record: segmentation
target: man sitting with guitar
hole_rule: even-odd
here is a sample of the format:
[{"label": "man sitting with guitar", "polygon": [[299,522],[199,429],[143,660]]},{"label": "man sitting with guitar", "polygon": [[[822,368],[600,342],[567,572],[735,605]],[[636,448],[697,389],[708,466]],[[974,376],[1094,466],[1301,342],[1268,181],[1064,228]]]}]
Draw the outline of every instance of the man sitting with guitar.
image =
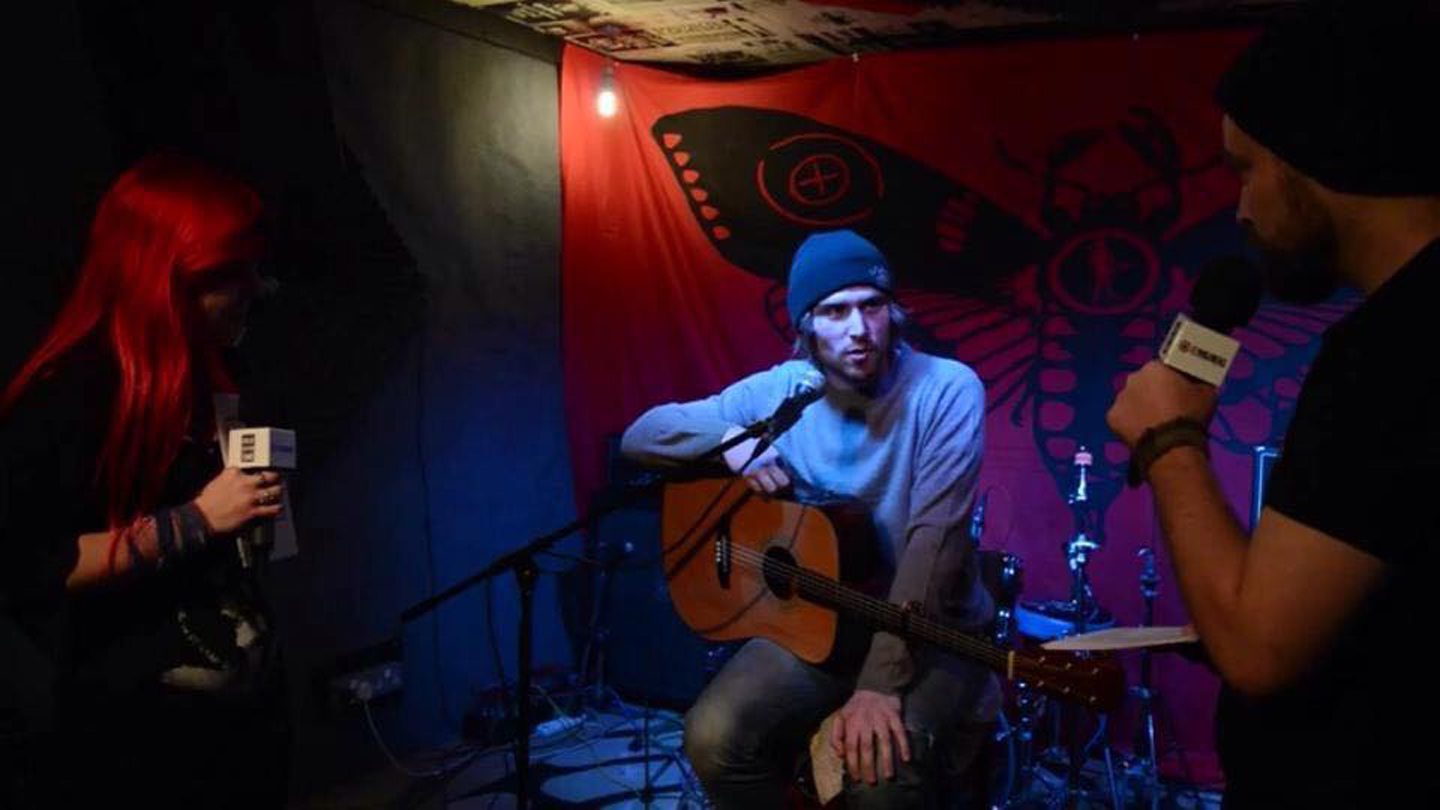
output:
[{"label": "man sitting with guitar", "polygon": [[[891,300],[892,279],[885,259],[874,245],[850,230],[813,234],[797,250],[790,269],[786,306],[798,334],[795,359],[744,378],[707,399],[652,408],[626,431],[621,448],[629,457],[659,465],[691,459],[774,412],[817,369],[825,376],[825,396],[806,408],[792,427],[752,460],[757,440],[749,439],[725,453],[725,464],[756,492],[808,499],[844,496],[867,507],[875,529],[874,569],[863,576],[884,583],[890,603],[916,606],[929,616],[956,628],[980,630],[991,618],[994,605],[981,583],[965,529],[974,498],[982,449],[985,397],[982,382],[967,365],[917,352],[899,338],[904,312]],[[831,743],[847,765],[846,800],[850,807],[932,807],[938,750],[975,752],[999,705],[998,682],[983,666],[927,648],[914,647],[896,635],[879,631],[851,656],[840,649],[821,665],[807,663],[771,640],[752,638],[724,667],[686,715],[685,751],[716,807],[755,810],[782,807],[797,755],[812,732],[834,711]]]}]

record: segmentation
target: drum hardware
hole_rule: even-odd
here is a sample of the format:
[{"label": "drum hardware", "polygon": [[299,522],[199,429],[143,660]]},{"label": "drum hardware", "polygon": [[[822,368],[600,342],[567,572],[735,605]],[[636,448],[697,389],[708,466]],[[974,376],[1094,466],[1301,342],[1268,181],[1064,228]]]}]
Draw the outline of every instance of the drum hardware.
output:
[{"label": "drum hardware", "polygon": [[[1082,785],[1082,771],[1095,749],[1104,763],[1104,778],[1110,803],[1118,810],[1122,802],[1116,781],[1112,751],[1106,739],[1108,716],[1096,715],[1094,733],[1087,739],[1082,736],[1087,712],[1076,706],[1063,706],[1021,687],[1016,692],[1018,721],[1015,725],[1018,781],[1016,790],[1005,806],[1014,806],[1024,801],[1042,780],[1043,762],[1062,763],[1065,771],[1064,782],[1049,792],[1046,807],[1076,807],[1082,801],[1094,798],[1095,792]],[[1095,599],[1087,571],[1092,554],[1102,547],[1097,517],[1089,496],[1089,473],[1094,456],[1082,445],[1074,455],[1075,486],[1067,498],[1074,519],[1075,531],[1062,547],[1071,577],[1070,600],[1022,603],[1017,610],[1017,624],[1021,634],[1037,642],[1114,626],[1114,618]],[[1040,756],[1034,755],[1034,734],[1038,721],[1047,713],[1051,716],[1054,745]],[[1059,746],[1062,728],[1068,729],[1068,746]]]},{"label": "drum hardware", "polygon": [[[1139,651],[1139,682],[1130,691],[1138,706],[1132,753],[1123,766],[1126,782],[1139,782],[1133,792],[1137,803],[1144,797],[1145,804],[1153,810],[1158,810],[1162,793],[1160,783],[1157,721],[1161,720],[1169,733],[1168,750],[1181,763],[1197,806],[1199,798],[1189,774],[1188,760],[1173,735],[1174,726],[1159,692],[1153,687],[1152,650],[1143,646]],[[1159,577],[1156,568],[1154,550],[1148,546],[1136,551],[1142,565],[1138,580],[1143,606],[1141,626],[1149,627],[1154,625],[1154,601],[1158,592]]]}]

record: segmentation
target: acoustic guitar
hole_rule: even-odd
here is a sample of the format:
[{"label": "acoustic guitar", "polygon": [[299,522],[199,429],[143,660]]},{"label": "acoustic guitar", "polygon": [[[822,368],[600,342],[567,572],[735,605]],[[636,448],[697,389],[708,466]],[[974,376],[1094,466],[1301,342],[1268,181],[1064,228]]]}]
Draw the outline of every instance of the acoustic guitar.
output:
[{"label": "acoustic guitar", "polygon": [[1037,691],[1102,712],[1118,708],[1125,694],[1124,671],[1111,658],[1067,652],[1006,649],[868,593],[842,578],[848,572],[837,531],[848,537],[854,531],[872,532],[867,517],[853,505],[812,506],[756,495],[738,477],[668,484],[664,491],[661,524],[661,559],[668,590],[678,615],[698,635],[716,641],[763,637],[778,643],[803,660],[816,664],[828,659],[834,647],[840,614],[873,630],[886,631],[986,665],[1009,680],[1022,680]]}]

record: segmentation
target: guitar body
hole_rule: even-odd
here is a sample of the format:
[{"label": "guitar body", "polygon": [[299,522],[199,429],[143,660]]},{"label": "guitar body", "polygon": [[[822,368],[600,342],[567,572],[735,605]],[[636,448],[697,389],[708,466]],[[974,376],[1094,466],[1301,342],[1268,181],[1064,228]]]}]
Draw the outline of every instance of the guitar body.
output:
[{"label": "guitar body", "polygon": [[[884,600],[882,567],[875,564],[874,530],[863,510],[854,505],[809,506],[754,494],[741,479],[713,479],[666,485],[661,518],[661,563],[670,596],[679,617],[700,636],[718,641],[758,637],[769,638],[806,662],[845,661],[855,647],[853,629],[882,630],[982,663],[1010,680],[1022,679],[1038,691],[1100,711],[1114,710],[1125,697],[1124,670],[1111,658],[1076,653],[1011,650]],[[868,586],[845,574],[858,571],[869,574]]]},{"label": "guitar body", "polygon": [[[757,555],[795,565],[839,581],[846,568],[853,567],[860,554],[847,553],[843,562],[837,530],[862,532],[861,537],[873,536],[873,530],[856,510],[843,507],[817,507],[763,497],[749,490],[741,479],[707,479],[666,486],[661,523],[662,565],[671,599],[679,616],[695,633],[714,641],[761,637],[773,640],[807,662],[820,663],[831,656],[839,625],[836,612],[787,592],[785,577],[771,571],[767,581],[767,566],[754,564]],[[727,548],[731,559],[729,566],[716,556]]]}]

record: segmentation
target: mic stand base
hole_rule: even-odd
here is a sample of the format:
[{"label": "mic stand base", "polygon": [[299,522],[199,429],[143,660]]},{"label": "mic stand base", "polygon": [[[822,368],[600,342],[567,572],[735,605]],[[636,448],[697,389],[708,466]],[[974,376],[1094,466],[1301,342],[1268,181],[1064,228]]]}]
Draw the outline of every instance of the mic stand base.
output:
[{"label": "mic stand base", "polygon": [[[530,763],[530,737],[533,715],[530,703],[530,693],[533,671],[533,598],[539,571],[535,558],[565,537],[596,522],[600,517],[621,507],[638,497],[637,491],[616,499],[588,511],[586,515],[502,555],[483,568],[442,591],[406,608],[400,616],[402,625],[429,612],[468,589],[507,570],[514,572],[520,597],[520,610],[518,640],[517,683],[518,697],[516,738],[515,743],[517,808],[528,810],[531,806]],[[696,468],[751,438],[760,439],[753,456],[758,455],[776,434],[780,423],[775,416],[754,423],[680,468],[679,473]]]},{"label": "mic stand base", "polygon": [[534,592],[539,570],[531,556],[521,562],[514,570],[520,597],[520,611],[518,641],[518,670],[517,683],[518,717],[515,743],[517,786],[517,807],[530,808],[530,739],[532,724],[532,707],[530,697],[532,674],[533,608]]}]

